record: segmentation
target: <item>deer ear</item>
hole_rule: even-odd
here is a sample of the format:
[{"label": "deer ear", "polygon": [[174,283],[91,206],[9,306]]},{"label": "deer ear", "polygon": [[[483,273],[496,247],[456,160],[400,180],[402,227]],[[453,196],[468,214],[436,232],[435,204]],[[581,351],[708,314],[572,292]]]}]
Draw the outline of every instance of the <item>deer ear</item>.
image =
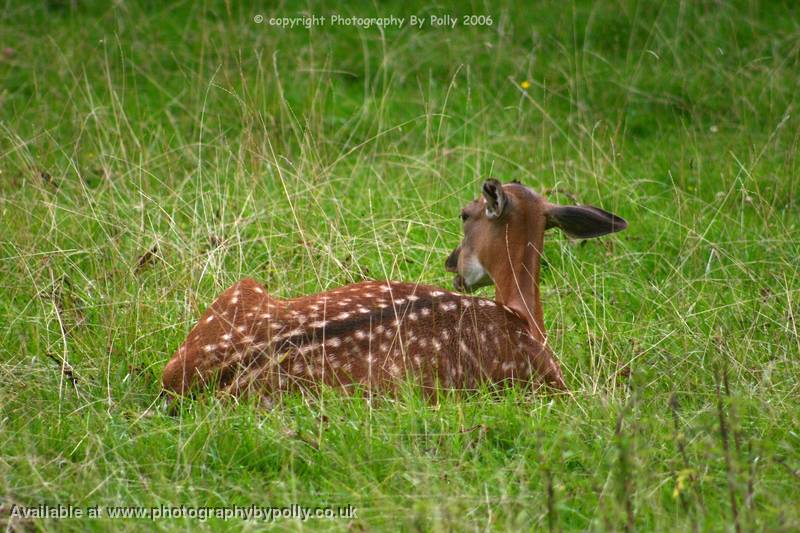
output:
[{"label": "deer ear", "polygon": [[497,219],[502,215],[507,204],[507,200],[501,183],[494,179],[490,179],[483,183],[482,193],[486,201],[486,216],[490,219]]},{"label": "deer ear", "polygon": [[596,207],[587,205],[575,206],[566,206],[550,205],[546,211],[546,228],[558,227],[570,236],[583,239],[597,237],[626,229],[628,224],[623,218]]}]

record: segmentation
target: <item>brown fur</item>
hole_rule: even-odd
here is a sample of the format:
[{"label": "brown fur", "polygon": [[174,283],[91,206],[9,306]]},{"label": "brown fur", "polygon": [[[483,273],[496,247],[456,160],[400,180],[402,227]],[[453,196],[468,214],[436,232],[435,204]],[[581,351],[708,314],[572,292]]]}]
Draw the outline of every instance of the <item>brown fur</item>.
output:
[{"label": "brown fur", "polygon": [[522,381],[544,382],[563,389],[561,371],[551,352],[528,333],[525,322],[511,310],[490,300],[467,296],[427,286],[392,282],[365,282],[314,295],[288,300],[273,299],[253,279],[244,279],[228,289],[211,305],[165,368],[163,382],[165,389],[183,394],[194,385],[216,381],[220,388],[235,395],[253,391],[267,393],[320,383],[346,389],[356,384],[379,390],[391,388],[404,378],[417,378],[428,392],[440,387],[452,389],[473,389],[484,383]]},{"label": "brown fur", "polygon": [[483,384],[545,384],[558,390],[566,390],[560,366],[547,345],[539,287],[539,272],[544,230],[556,226],[576,237],[593,237],[626,228],[625,220],[591,206],[554,206],[523,185],[485,182],[482,196],[463,209],[465,239],[446,260],[447,269],[456,273],[455,288],[466,290],[492,283],[496,284],[496,301],[460,294],[428,286],[384,281],[364,282],[313,295],[287,300],[272,299],[263,287],[251,279],[243,279],[225,291],[204,314],[164,369],[163,387],[180,395],[199,385],[212,383],[233,395],[255,392],[267,395],[286,390],[324,384],[347,390],[358,384],[371,390],[388,391],[407,378],[418,382],[428,394],[437,389],[474,389]]}]

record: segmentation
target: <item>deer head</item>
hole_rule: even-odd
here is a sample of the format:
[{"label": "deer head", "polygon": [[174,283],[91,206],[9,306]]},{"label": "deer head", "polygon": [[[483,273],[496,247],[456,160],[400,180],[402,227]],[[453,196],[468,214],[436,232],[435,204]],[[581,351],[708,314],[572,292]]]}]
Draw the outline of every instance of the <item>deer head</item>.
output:
[{"label": "deer head", "polygon": [[543,343],[546,339],[539,286],[540,263],[545,231],[556,226],[572,237],[584,239],[596,237],[625,229],[628,225],[624,219],[604,210],[589,205],[563,206],[548,203],[544,197],[516,181],[504,185],[494,179],[489,179],[483,184],[482,195],[465,206],[461,212],[464,235],[462,242],[448,257],[445,264],[447,270],[456,274],[453,284],[457,290],[468,292],[493,283],[496,288],[496,301],[509,307],[527,321],[531,334]]}]

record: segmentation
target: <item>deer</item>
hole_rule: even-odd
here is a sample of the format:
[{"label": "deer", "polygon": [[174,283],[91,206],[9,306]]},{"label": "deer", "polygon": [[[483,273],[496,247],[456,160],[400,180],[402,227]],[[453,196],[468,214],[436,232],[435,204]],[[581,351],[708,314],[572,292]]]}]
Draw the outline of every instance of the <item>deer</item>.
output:
[{"label": "deer", "polygon": [[[593,238],[626,229],[625,219],[591,205],[556,205],[517,181],[504,184],[492,178],[483,182],[481,195],[461,209],[463,240],[445,260],[445,269],[454,275],[453,285],[456,292],[423,284],[388,281],[366,281],[291,299],[272,298],[263,286],[250,278],[242,279],[223,292],[209,307],[168,362],[162,376],[163,390],[176,399],[204,386],[236,397],[255,394],[267,399],[290,390],[307,390],[324,385],[347,391],[362,387],[373,393],[396,391],[401,382],[411,380],[429,397],[442,390],[478,390],[481,386],[500,387],[520,383],[538,388],[568,392],[559,363],[546,341],[540,290],[540,268],[545,231],[556,227],[575,239]],[[471,295],[477,288],[494,284],[495,300]]]}]

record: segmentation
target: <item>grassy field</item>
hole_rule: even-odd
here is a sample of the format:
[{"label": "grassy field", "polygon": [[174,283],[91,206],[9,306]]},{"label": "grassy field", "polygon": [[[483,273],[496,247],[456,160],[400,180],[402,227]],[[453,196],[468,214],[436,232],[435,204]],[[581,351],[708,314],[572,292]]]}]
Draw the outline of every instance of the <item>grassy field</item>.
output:
[{"label": "grassy field", "polygon": [[[354,506],[357,518],[277,521],[277,527],[371,530],[796,530],[800,527],[800,226],[800,17],[788,2],[557,2],[505,4],[474,2],[455,7],[411,1],[241,7],[232,3],[76,3],[5,2],[0,9],[0,522],[18,530],[39,529],[259,529],[263,522],[211,518],[33,520],[9,516],[12,506]],[[445,398],[432,406],[411,390],[397,399],[372,402],[327,392],[314,399],[289,395],[273,410],[203,396],[171,414],[157,408],[161,370],[207,304],[238,278],[252,275],[280,298],[312,293],[363,279],[406,280],[451,287],[443,260],[460,239],[459,211],[488,177],[518,179],[562,203],[589,202],[624,216],[631,226],[623,233],[579,244],[553,232],[546,240],[543,292],[546,325],[574,395],[564,398],[527,395],[521,391]],[[358,28],[338,26],[280,29],[253,18],[301,15],[455,15],[457,27]],[[490,14],[492,25],[464,26],[465,14]]]}]

